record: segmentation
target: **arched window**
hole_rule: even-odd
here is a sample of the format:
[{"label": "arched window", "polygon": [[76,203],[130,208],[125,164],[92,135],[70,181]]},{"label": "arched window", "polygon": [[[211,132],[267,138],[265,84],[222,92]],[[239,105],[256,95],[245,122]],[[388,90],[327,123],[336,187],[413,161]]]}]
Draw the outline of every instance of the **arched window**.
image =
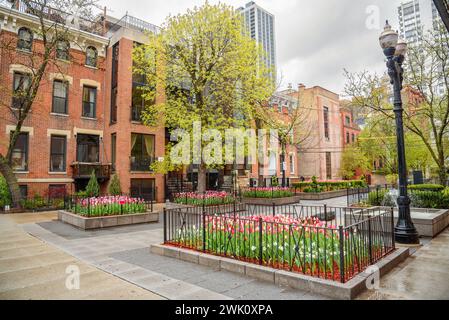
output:
[{"label": "arched window", "polygon": [[70,45],[68,41],[64,40],[59,40],[56,45],[56,57],[57,59],[66,60],[68,61],[69,59],[69,53]]},{"label": "arched window", "polygon": [[24,51],[27,51],[32,52],[33,35],[31,31],[27,28],[23,27],[19,29],[18,34],[18,39],[17,48]]},{"label": "arched window", "polygon": [[89,46],[86,51],[86,64],[87,66],[96,67],[97,65],[97,61],[98,53],[96,48],[91,46]]}]

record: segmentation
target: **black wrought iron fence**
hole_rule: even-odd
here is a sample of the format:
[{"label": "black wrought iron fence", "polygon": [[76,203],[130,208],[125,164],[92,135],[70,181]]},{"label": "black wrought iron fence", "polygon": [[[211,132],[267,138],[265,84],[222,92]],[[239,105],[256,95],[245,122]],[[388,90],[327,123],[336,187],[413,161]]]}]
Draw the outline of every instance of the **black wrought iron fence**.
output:
[{"label": "black wrought iron fence", "polygon": [[[164,243],[215,255],[228,257],[239,260],[291,271],[330,280],[345,282],[375,263],[395,249],[393,209],[387,208],[351,210],[351,208],[333,208],[305,207],[298,210],[304,214],[300,216],[287,214],[287,206],[279,206],[274,215],[267,206],[256,209],[246,206],[244,210],[223,214],[212,214],[201,212],[196,208],[178,208],[164,211]],[[335,212],[340,217],[334,219],[332,223],[327,223],[316,218],[327,210]]]}]

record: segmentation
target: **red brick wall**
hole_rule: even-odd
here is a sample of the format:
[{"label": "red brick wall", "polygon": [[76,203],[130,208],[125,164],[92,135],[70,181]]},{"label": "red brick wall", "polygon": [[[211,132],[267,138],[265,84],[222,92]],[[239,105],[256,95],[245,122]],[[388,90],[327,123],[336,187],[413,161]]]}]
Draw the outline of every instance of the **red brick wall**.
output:
[{"label": "red brick wall", "polygon": [[[112,55],[112,44],[108,50],[108,54],[106,82],[108,93],[105,106],[105,117],[106,121],[105,140],[107,154],[109,159],[111,159],[111,134],[115,133],[117,137],[116,172],[120,179],[121,183],[122,191],[126,193],[130,192],[131,179],[155,179],[157,191],[157,202],[164,202],[165,181],[164,175],[140,172],[136,173],[131,172],[130,167],[131,163],[130,159],[131,153],[131,133],[151,134],[155,136],[155,158],[164,157],[165,153],[165,128],[162,124],[155,128],[150,128],[139,123],[131,122],[132,88],[132,57],[133,41],[125,38],[121,38],[119,46],[120,51],[119,55],[118,84],[118,100],[117,123],[110,124],[111,85]],[[158,99],[163,99],[159,96]]]},{"label": "red brick wall", "polygon": [[[98,63],[98,68],[90,68],[85,66],[85,53],[71,48],[70,53],[71,57],[70,62],[57,61],[57,65],[49,63],[31,111],[23,126],[34,128],[34,134],[29,136],[29,142],[28,163],[29,173],[18,174],[19,184],[28,185],[29,193],[46,193],[49,184],[66,184],[68,192],[74,190],[69,182],[30,183],[19,183],[24,179],[62,179],[67,180],[72,178],[71,164],[76,161],[76,139],[74,135],[74,127],[100,131],[104,129],[104,114],[103,110],[105,89],[105,60],[99,56]],[[10,109],[13,75],[10,71],[10,64],[17,64],[30,66],[30,58],[35,59],[36,69],[39,64],[40,54],[43,49],[43,44],[35,39],[33,49],[33,55],[13,50],[2,50],[0,64],[0,111],[2,115],[0,119],[0,153],[5,154],[8,146],[9,136],[6,129],[6,125],[15,125],[16,121]],[[67,174],[49,174],[50,152],[50,138],[47,133],[47,129],[52,129],[70,131],[71,133],[67,141],[67,156],[66,160]],[[74,79],[68,90],[68,116],[51,115],[52,103],[53,82],[50,78],[51,73],[62,73]],[[80,79],[88,79],[98,82],[102,88],[97,88],[96,120],[87,120],[81,119],[82,105],[82,87],[80,83]],[[16,35],[3,30],[0,34],[0,42],[5,43],[16,43]],[[100,145],[100,161],[104,153]]]}]

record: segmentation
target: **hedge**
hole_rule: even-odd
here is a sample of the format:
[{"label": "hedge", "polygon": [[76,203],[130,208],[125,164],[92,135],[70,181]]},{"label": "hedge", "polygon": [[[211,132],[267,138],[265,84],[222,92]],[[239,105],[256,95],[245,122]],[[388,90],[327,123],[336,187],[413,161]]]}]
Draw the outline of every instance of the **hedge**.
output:
[{"label": "hedge", "polygon": [[441,191],[445,189],[445,187],[441,185],[435,184],[422,184],[418,185],[410,185],[409,188],[410,190],[433,191]]}]

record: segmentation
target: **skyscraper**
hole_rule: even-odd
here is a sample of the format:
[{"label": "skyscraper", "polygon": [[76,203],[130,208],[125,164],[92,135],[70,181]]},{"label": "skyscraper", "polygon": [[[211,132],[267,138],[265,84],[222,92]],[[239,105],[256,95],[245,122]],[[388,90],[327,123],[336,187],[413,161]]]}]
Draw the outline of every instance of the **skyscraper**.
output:
[{"label": "skyscraper", "polygon": [[265,10],[252,1],[245,5],[245,6],[238,9],[244,16],[245,26],[251,37],[261,44],[267,55],[265,60],[267,68],[273,68],[273,78],[276,79],[276,55],[275,32],[275,19],[274,15]]},{"label": "skyscraper", "polygon": [[442,21],[432,0],[410,0],[412,1],[402,2],[398,7],[398,17],[400,29],[399,32],[401,37],[406,40],[411,45],[419,43],[419,38],[426,32],[432,29],[436,29],[436,21]]}]

